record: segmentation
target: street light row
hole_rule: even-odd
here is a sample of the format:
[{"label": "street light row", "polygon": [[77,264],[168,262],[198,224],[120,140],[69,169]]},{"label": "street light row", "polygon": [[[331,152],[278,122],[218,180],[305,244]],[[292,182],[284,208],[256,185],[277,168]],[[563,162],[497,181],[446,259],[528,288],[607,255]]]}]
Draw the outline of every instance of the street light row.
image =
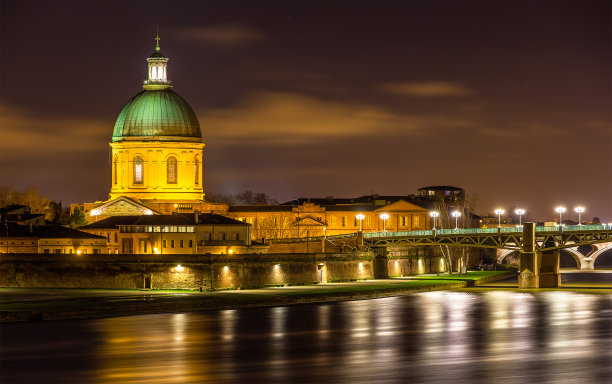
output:
[{"label": "street light row", "polygon": [[[555,208],[555,210],[559,215],[559,225],[562,225],[562,214],[567,211],[565,207],[560,206]],[[522,227],[522,216],[526,213],[525,209],[518,208],[513,211],[519,216],[519,227]],[[578,225],[582,225],[581,220],[581,213],[585,212],[585,207],[579,206],[573,209],[578,213]],[[435,229],[436,223],[436,219],[440,214],[436,211],[430,211],[429,216],[433,218],[433,229]],[[495,213],[498,217],[498,226],[501,227],[501,216],[506,212],[502,209],[496,209]],[[458,219],[461,215],[461,212],[455,211],[450,214],[455,218],[455,229],[458,229]],[[386,220],[389,219],[389,215],[385,213],[378,216],[383,220],[383,231],[386,231]],[[360,231],[362,231],[362,221],[366,216],[360,213],[355,216],[360,223]]]},{"label": "street light row", "polygon": [[[390,217],[387,213],[379,215],[379,216],[383,221],[383,232],[386,232],[386,220]],[[438,216],[439,218],[439,212],[435,211],[431,211],[429,214],[433,219],[433,229],[435,229],[436,219]],[[461,215],[460,211],[455,211],[450,214],[455,218],[456,225],[454,229],[458,229],[458,219]],[[360,226],[360,231],[362,231],[362,220],[365,219],[365,215],[364,215],[360,213],[355,216],[356,219],[359,220]]]}]

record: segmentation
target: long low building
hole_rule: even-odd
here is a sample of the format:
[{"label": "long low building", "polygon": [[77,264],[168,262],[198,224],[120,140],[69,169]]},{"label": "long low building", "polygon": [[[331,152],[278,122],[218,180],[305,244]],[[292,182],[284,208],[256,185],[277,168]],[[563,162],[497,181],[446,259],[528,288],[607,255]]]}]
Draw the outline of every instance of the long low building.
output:
[{"label": "long low building", "polygon": [[124,216],[110,217],[80,228],[80,230],[107,238],[109,253],[124,254],[219,254],[265,253],[268,247],[252,243],[250,231],[251,226],[247,223],[216,214],[195,212],[187,214]]},{"label": "long low building", "polygon": [[4,223],[1,233],[0,240],[0,253],[32,253],[55,254],[100,254],[107,253],[107,239],[102,236],[58,225],[18,225],[11,223]]}]

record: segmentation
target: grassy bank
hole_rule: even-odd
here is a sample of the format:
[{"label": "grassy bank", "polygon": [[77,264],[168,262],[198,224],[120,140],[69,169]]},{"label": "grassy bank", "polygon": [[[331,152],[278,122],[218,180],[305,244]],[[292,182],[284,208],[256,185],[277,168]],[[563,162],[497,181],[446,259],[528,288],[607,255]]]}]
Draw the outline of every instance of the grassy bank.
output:
[{"label": "grassy bank", "polygon": [[0,307],[0,322],[5,322],[107,317],[116,316],[176,312],[186,312],[259,306],[277,306],[295,304],[376,298],[445,289],[460,289],[479,281],[506,277],[504,272],[471,272],[467,275],[459,275],[421,276],[415,277],[326,284],[307,286],[295,286],[233,291],[211,292],[173,291],[134,291],[67,289],[30,289],[8,288],[0,289],[2,300]]}]

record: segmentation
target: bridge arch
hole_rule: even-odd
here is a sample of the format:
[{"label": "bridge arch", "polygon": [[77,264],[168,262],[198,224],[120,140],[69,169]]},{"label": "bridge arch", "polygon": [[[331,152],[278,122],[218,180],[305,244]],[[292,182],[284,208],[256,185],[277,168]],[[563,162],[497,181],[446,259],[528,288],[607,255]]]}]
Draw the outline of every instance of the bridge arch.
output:
[{"label": "bridge arch", "polygon": [[[581,269],[582,267],[582,260],[586,257],[576,249],[572,248],[564,248],[559,251],[564,251],[572,257],[576,264],[576,268]],[[518,256],[519,251],[515,250],[507,249],[498,249],[497,256],[497,264],[504,264],[504,261],[509,257],[514,256]],[[612,249],[611,247],[607,249]]]},{"label": "bridge arch", "polygon": [[577,246],[576,249],[572,248],[566,248],[559,250],[562,252],[564,251],[570,255],[574,260],[576,264],[576,268],[581,269],[581,264],[582,266],[581,260],[585,258],[585,255],[584,255],[578,251]]},{"label": "bridge arch", "polygon": [[612,243],[605,243],[601,245],[605,245],[603,247],[599,248],[595,251],[590,254],[590,258],[593,260],[593,264],[595,264],[596,259],[602,254],[610,250],[612,250]]},{"label": "bridge arch", "polygon": [[504,260],[509,256],[510,256],[514,253],[518,253],[520,251],[508,249],[498,249],[497,256],[497,264],[503,264]]}]

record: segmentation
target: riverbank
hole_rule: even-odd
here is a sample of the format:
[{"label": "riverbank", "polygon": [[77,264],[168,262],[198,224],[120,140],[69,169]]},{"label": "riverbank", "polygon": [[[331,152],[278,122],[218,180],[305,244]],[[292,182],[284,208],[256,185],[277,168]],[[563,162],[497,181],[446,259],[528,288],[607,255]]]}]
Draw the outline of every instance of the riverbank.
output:
[{"label": "riverbank", "polygon": [[513,272],[493,272],[471,272],[466,275],[434,275],[314,285],[263,288],[259,289],[214,292],[114,290],[4,288],[0,289],[0,322],[34,321],[108,317],[156,313],[185,312],[263,306],[280,306],[292,304],[367,299],[438,290],[459,289],[509,277]]}]

